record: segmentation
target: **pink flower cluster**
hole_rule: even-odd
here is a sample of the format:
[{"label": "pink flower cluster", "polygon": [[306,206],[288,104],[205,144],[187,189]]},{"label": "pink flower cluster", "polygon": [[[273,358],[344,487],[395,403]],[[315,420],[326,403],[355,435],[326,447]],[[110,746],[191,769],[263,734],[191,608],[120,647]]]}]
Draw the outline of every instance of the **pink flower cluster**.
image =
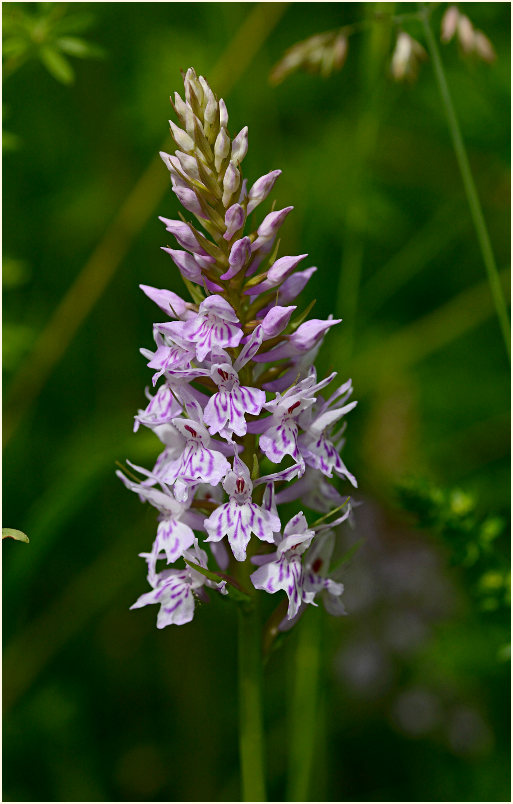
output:
[{"label": "pink flower cluster", "polygon": [[[191,621],[196,598],[205,598],[207,587],[229,595],[231,587],[243,588],[240,564],[250,562],[258,567],[249,576],[253,589],[273,593],[283,590],[288,597],[287,619],[292,620],[321,594],[329,612],[344,613],[340,598],[344,586],[328,576],[335,527],[349,516],[350,506],[329,481],[335,475],[357,485],[340,456],[345,416],[357,403],[348,401],[353,389],[349,380],[326,397],[320,394],[334,379],[335,373],[319,381],[313,364],[326,332],[340,320],[304,320],[293,303],[316,269],[295,270],[306,255],[277,257],[277,235],[292,207],[272,211],[247,235],[248,217],[266,199],[281,171],[275,170],[257,180],[249,189],[239,169],[248,147],[247,127],[231,139],[228,133],[228,114],[223,99],[218,100],[202,76],[189,69],[184,79],[185,101],[176,92],[173,105],[182,127],[169,124],[177,148],[174,155],[160,154],[169,170],[174,194],[204,230],[187,221],[160,218],[181,248],[165,248],[184,279],[193,301],[187,302],[171,291],[141,285],[143,292],[163,311],[166,320],[154,325],[155,350],[141,349],[153,373],[154,394],[135,418],[135,431],[142,425],[153,430],[164,446],[151,471],[129,464],[142,476],[138,482],[118,471],[124,484],[159,511],[157,534],[150,553],[144,554],[151,590],[139,598],[132,608],[159,603],[158,628]],[[301,511],[284,524],[278,505],[300,499],[311,509],[327,515],[311,527]]]}]

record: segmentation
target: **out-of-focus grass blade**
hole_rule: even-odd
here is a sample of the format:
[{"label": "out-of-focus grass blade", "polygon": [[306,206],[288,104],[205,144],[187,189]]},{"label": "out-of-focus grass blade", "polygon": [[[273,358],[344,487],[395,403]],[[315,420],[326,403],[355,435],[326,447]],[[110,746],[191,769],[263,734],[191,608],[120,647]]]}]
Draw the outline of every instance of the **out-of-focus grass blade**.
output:
[{"label": "out-of-focus grass blade", "polygon": [[[389,337],[359,355],[356,361],[359,388],[366,391],[375,386],[377,379],[397,370],[413,365],[427,356],[450,343],[490,317],[495,310],[489,290],[488,282],[482,282],[462,292],[432,312],[401,328]],[[505,287],[509,280],[509,270],[503,270],[499,276]]]},{"label": "out-of-focus grass blade", "polygon": [[[397,253],[372,275],[362,287],[362,310],[365,314],[374,313],[392,296],[426,267],[435,256],[440,253],[456,240],[467,224],[456,212],[453,204],[441,207],[434,215]],[[449,220],[452,225],[447,225]]]}]

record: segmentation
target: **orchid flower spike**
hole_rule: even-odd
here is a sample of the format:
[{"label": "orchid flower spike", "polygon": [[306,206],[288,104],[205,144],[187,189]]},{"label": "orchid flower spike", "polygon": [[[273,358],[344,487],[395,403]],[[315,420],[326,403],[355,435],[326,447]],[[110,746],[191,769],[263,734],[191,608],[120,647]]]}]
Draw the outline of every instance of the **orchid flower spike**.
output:
[{"label": "orchid flower spike", "polygon": [[[277,593],[288,601],[287,622],[292,622],[319,596],[330,613],[342,614],[342,584],[328,575],[331,553],[337,550],[337,528],[350,514],[346,487],[357,483],[340,456],[347,415],[353,408],[351,380],[322,396],[337,374],[318,378],[314,363],[321,344],[341,318],[309,319],[296,300],[317,268],[304,266],[307,254],[279,255],[279,234],[293,208],[274,209],[268,198],[281,172],[278,168],[248,180],[243,174],[243,164],[249,145],[248,127],[243,126],[232,140],[228,131],[228,110],[204,79],[191,68],[185,74],[183,98],[176,92],[171,100],[178,120],[170,124],[175,151],[160,154],[171,178],[171,189],[184,212],[160,219],[172,241],[163,247],[183,278],[190,300],[164,288],[141,285],[145,296],[158,307],[158,319],[153,328],[154,347],[140,349],[152,373],[153,391],[135,417],[134,431],[144,426],[154,432],[161,449],[151,470],[129,464],[132,470],[118,473],[124,485],[157,510],[157,525],[153,543],[144,554],[150,590],[140,596],[132,608],[158,603],[157,628],[187,623],[193,618],[197,599],[208,600],[206,590],[237,599]],[[396,56],[396,70],[405,72],[416,46],[403,38]],[[279,508],[296,500],[300,509],[287,522]],[[326,513],[318,526],[314,512]]]}]

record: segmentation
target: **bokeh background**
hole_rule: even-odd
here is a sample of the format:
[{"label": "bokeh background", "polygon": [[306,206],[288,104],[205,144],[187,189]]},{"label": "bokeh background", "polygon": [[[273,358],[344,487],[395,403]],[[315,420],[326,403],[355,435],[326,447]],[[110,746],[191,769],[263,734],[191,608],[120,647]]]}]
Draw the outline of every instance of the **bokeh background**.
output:
[{"label": "bokeh background", "polygon": [[[156,631],[154,607],[130,613],[128,607],[147,587],[140,553],[152,544],[155,517],[114,476],[116,460],[150,464],[160,449],[150,433],[132,434],[133,415],[142,404],[149,374],[138,348],[152,345],[153,305],[137,290],[140,282],[184,293],[177,270],[159,247],[167,242],[157,214],[175,218],[178,208],[158,153],[166,141],[169,95],[181,85],[180,70],[194,65],[228,101],[232,133],[248,123],[251,146],[243,168],[250,181],[278,166],[284,171],[274,192],[278,205],[296,206],[283,231],[282,253],[308,252],[319,269],[304,294],[304,305],[316,298],[315,316],[339,315],[345,322],[327,337],[319,367],[352,377],[359,406],[351,413],[344,459],[360,481],[354,527],[339,536],[342,547],[365,540],[345,569],[347,617],[334,620],[313,609],[267,663],[265,683],[270,795],[276,801],[293,796],[298,781],[288,775],[287,754],[301,732],[314,728],[316,750],[306,797],[311,800],[509,800],[509,619],[506,589],[509,495],[509,366],[431,64],[423,61],[416,83],[394,83],[389,67],[396,29],[372,16],[416,12],[416,3],[229,3],[4,3],[4,222],[4,525],[27,532],[31,544],[4,541],[4,794],[6,801],[99,800],[238,800],[235,611],[221,600],[202,607],[190,626]],[[454,41],[441,50],[506,293],[509,298],[510,5],[478,2],[460,6],[492,41],[498,58],[491,64],[463,57]],[[273,87],[269,71],[289,46],[314,34],[362,19],[368,21],[350,39],[346,65],[328,78],[300,72]],[[432,5],[432,27],[438,37],[444,3]],[[405,20],[404,29],[423,42],[419,21]]]}]

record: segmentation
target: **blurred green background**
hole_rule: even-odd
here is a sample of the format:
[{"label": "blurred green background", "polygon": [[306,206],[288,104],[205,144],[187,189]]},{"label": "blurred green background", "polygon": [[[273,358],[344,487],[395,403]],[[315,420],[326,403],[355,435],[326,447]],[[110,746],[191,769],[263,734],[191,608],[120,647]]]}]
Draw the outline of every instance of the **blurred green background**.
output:
[{"label": "blurred green background", "polygon": [[[272,87],[268,73],[287,48],[302,39],[372,15],[415,12],[415,3],[227,3],[4,3],[4,465],[4,525],[27,532],[31,544],[4,542],[4,801],[99,800],[238,800],[235,611],[220,599],[200,609],[189,626],[156,631],[156,610],[127,611],[147,585],[139,552],[149,548],[155,532],[154,515],[113,476],[117,459],[150,465],[160,448],[150,432],[132,434],[133,416],[151,379],[138,347],[151,347],[154,308],[138,289],[139,282],[184,293],[179,274],[159,247],[167,242],[157,215],[176,217],[178,208],[158,153],[166,138],[170,92],[182,89],[180,72],[192,64],[228,102],[231,135],[247,123],[251,146],[243,168],[250,181],[278,166],[283,172],[274,192],[278,206],[296,206],[283,231],[281,254],[307,252],[318,269],[304,294],[304,306],[316,297],[314,316],[341,316],[345,322],[327,337],[318,368],[352,378],[359,405],[350,417],[344,460],[360,481],[355,528],[340,537],[344,545],[366,539],[345,573],[347,617],[335,620],[315,609],[302,624],[320,639],[321,673],[315,706],[316,748],[310,800],[509,800],[509,616],[500,579],[507,561],[509,494],[509,367],[430,61],[422,63],[417,83],[397,84],[389,76],[395,31],[382,21],[351,37],[345,66],[328,78],[301,72]],[[460,6],[492,41],[498,57],[492,65],[463,58],[454,41],[441,49],[500,271],[509,269],[510,7],[508,3],[471,3]],[[288,713],[298,652],[306,650],[297,628],[267,663],[265,686],[271,800],[284,800],[291,724]],[[445,4],[433,4],[432,22],[437,38]],[[422,27],[413,19],[403,27],[422,42]]]}]

